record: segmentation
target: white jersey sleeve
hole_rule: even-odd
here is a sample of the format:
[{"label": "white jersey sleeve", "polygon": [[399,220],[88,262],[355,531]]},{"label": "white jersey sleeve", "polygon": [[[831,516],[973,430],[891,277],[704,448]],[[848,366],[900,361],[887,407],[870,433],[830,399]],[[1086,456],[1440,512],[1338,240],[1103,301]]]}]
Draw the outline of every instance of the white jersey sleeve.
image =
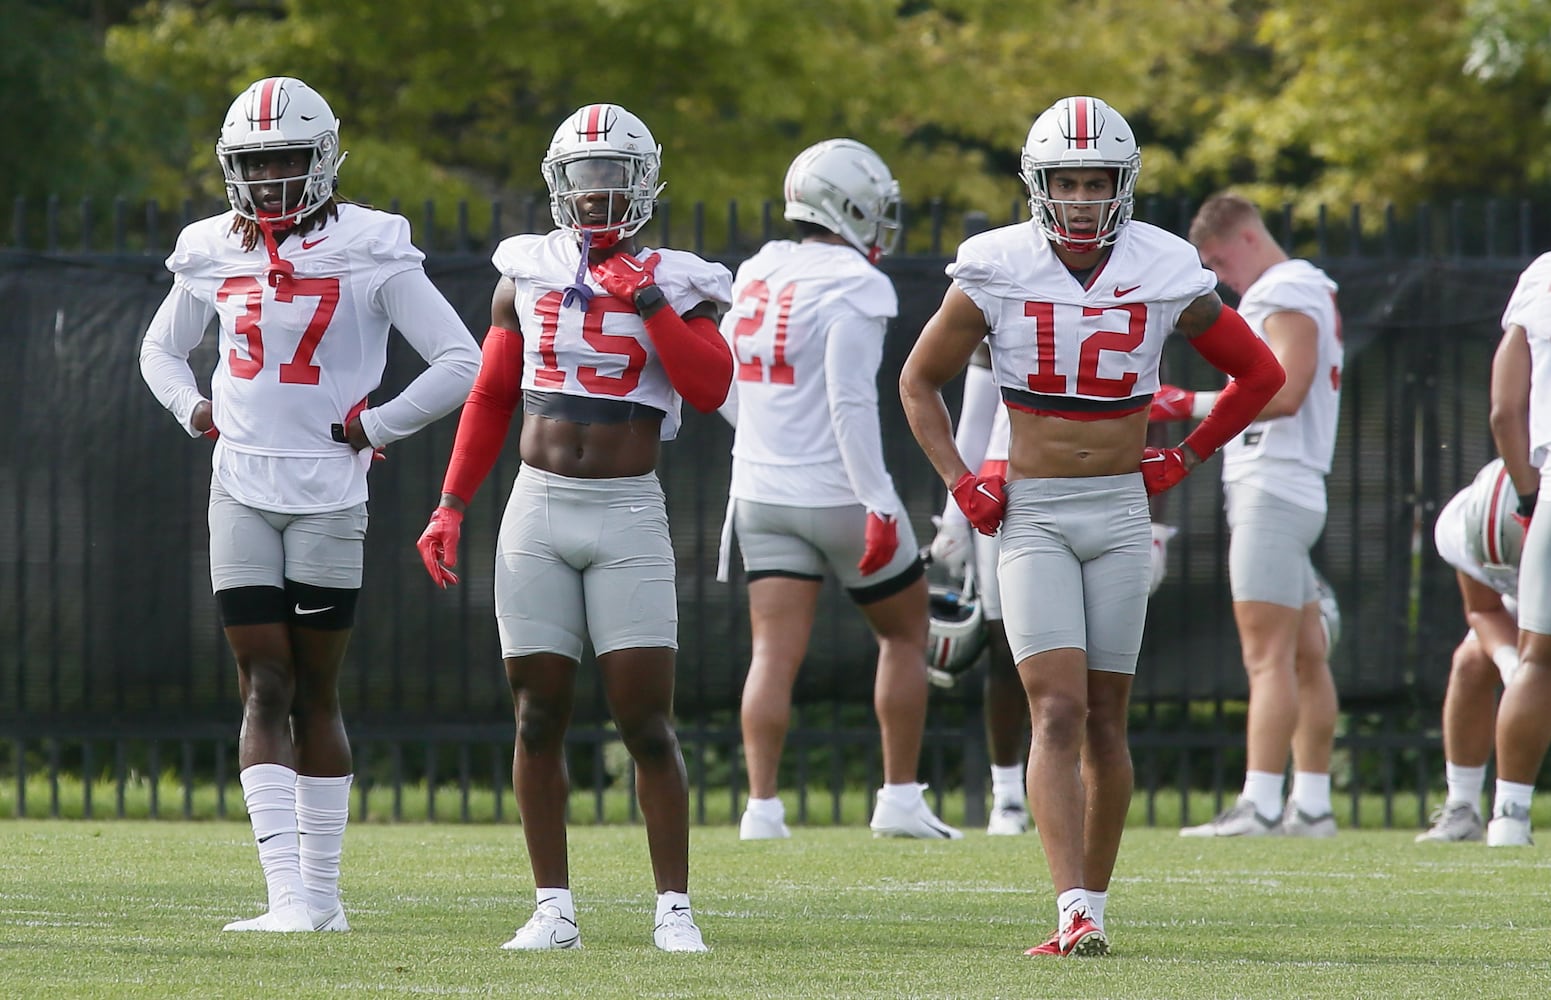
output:
[{"label": "white jersey sleeve", "polygon": [[393,325],[429,366],[393,399],[364,410],[361,415],[362,428],[373,445],[380,446],[408,437],[465,402],[480,366],[480,349],[456,312],[421,268],[397,272],[381,286],[378,296],[381,306]]},{"label": "white jersey sleeve", "polygon": [[1158,369],[1163,346],[1185,308],[1216,287],[1215,275],[1201,266],[1196,250],[1183,240],[1147,223],[1132,222],[1123,227],[1109,256],[1081,284],[1032,224],[1017,224],[980,234],[964,242],[947,273],[985,315],[996,380],[1010,406],[1032,409],[1132,412],[1143,407],[1159,386]]},{"label": "white jersey sleeve", "polygon": [[1531,355],[1531,383],[1529,419],[1531,462],[1544,469],[1551,458],[1551,252],[1540,256],[1522,273],[1505,309],[1501,324],[1504,330],[1513,325],[1524,327]]},{"label": "white jersey sleeve", "polygon": [[188,361],[189,355],[198,347],[215,312],[211,305],[192,293],[185,283],[175,279],[172,288],[159,307],[141,344],[140,365],[143,378],[155,396],[191,437],[200,435],[190,423],[196,405],[206,398]]}]

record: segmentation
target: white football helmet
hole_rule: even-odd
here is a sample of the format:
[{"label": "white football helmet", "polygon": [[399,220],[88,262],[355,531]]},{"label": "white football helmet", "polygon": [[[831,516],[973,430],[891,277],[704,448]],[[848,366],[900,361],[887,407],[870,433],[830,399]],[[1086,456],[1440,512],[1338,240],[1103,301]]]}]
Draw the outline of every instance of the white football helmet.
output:
[{"label": "white football helmet", "polygon": [[850,138],[825,140],[802,151],[789,166],[784,183],[785,219],[814,224],[839,235],[874,262],[892,251],[900,228],[900,188],[886,164],[871,148]]},{"label": "white football helmet", "polygon": [[[1020,175],[1029,190],[1031,216],[1042,236],[1073,252],[1089,252],[1113,243],[1121,227],[1132,218],[1134,194],[1142,160],[1133,131],[1121,115],[1102,100],[1084,95],[1060,99],[1033,122],[1022,151]],[[1049,171],[1063,168],[1102,168],[1114,171],[1115,185],[1114,197],[1106,202],[1095,235],[1074,236],[1066,230],[1062,203],[1051,199],[1048,182]]]},{"label": "white football helmet", "polygon": [[961,591],[948,586],[932,585],[929,589],[929,617],[928,678],[932,684],[945,688],[952,688],[959,677],[973,667],[987,644],[989,636],[980,601],[974,596],[972,584]]},{"label": "white football helmet", "polygon": [[[588,104],[570,115],[557,129],[540,167],[550,192],[554,224],[577,234],[589,233],[592,247],[612,246],[639,231],[653,215],[656,198],[665,185],[659,182],[660,148],[642,119],[616,104]],[[590,192],[611,195],[605,217],[583,219],[577,213],[576,195]],[[613,196],[624,196],[623,213],[616,216]]]},{"label": "white football helmet", "polygon": [[1478,473],[1469,487],[1464,510],[1467,548],[1472,560],[1484,567],[1505,567],[1515,569],[1519,566],[1524,541],[1524,528],[1514,516],[1518,509],[1518,497],[1503,461],[1499,457],[1486,464]]},{"label": "white football helmet", "polygon": [[253,83],[232,103],[226,115],[215,150],[224,175],[228,199],[239,216],[258,222],[260,217],[249,191],[251,183],[242,171],[241,158],[248,153],[286,149],[304,149],[311,153],[311,164],[305,173],[285,180],[287,184],[302,183],[304,188],[298,205],[271,217],[267,212],[262,221],[272,224],[290,224],[304,218],[327,202],[337,190],[337,169],[347,155],[340,151],[339,122],[322,96],[302,81],[291,77],[271,77]]},{"label": "white football helmet", "polygon": [[1327,646],[1327,657],[1339,641],[1341,634],[1341,613],[1333,587],[1322,574],[1315,570],[1317,593],[1321,623]]}]

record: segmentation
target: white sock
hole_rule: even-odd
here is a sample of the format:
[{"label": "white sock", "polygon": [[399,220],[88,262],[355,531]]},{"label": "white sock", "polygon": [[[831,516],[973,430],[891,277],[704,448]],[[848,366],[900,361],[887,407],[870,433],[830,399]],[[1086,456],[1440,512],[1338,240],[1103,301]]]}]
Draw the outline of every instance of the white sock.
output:
[{"label": "white sock", "polygon": [[991,773],[994,805],[998,807],[1015,805],[1020,806],[1024,804],[1026,791],[1026,769],[1021,765],[1000,766],[991,765]]},{"label": "white sock", "polygon": [[1324,773],[1295,771],[1290,796],[1292,802],[1296,809],[1313,818],[1325,817],[1333,812],[1330,794],[1331,775]]},{"label": "white sock", "polygon": [[1446,762],[1447,800],[1453,802],[1467,802],[1479,813],[1486,771],[1486,765],[1471,767]]},{"label": "white sock", "polygon": [[777,797],[766,798],[762,799],[750,797],[746,803],[746,812],[761,818],[784,822],[784,803]]},{"label": "white sock", "polygon": [[657,898],[655,920],[659,925],[670,910],[679,909],[687,912],[690,907],[689,895],[685,892],[668,891],[659,894]]},{"label": "white sock", "polygon": [[1064,931],[1078,912],[1087,912],[1091,914],[1091,908],[1086,891],[1080,887],[1067,890],[1059,894],[1057,899],[1058,913],[1058,927]]},{"label": "white sock", "polygon": [[1494,816],[1501,814],[1509,806],[1520,806],[1526,811],[1530,809],[1534,785],[1521,783],[1510,782],[1499,779],[1496,783],[1496,794],[1493,812]]},{"label": "white sock", "polygon": [[1090,908],[1090,914],[1095,923],[1103,930],[1105,912],[1108,892],[1100,892],[1088,891],[1087,896]]},{"label": "white sock", "polygon": [[548,904],[557,908],[562,916],[574,923],[576,917],[573,897],[571,891],[567,888],[537,888],[536,893],[536,905]]},{"label": "white sock", "polygon": [[296,771],[280,764],[264,763],[245,767],[239,775],[263,873],[265,877],[270,910],[292,901],[305,901],[306,894],[301,875],[296,804]]},{"label": "white sock", "polygon": [[298,775],[296,781],[296,811],[298,826],[301,876],[307,891],[309,904],[319,911],[331,911],[338,901],[340,864],[343,838],[349,815],[349,800],[352,776],[327,777]]},{"label": "white sock", "polygon": [[924,800],[923,789],[927,786],[914,782],[898,784],[885,784],[880,791],[879,798],[886,800],[898,805],[909,805],[916,801]]},{"label": "white sock", "polygon": [[1247,771],[1242,793],[1242,797],[1252,802],[1262,818],[1274,821],[1280,818],[1283,808],[1282,796],[1284,781],[1283,774],[1259,771]]}]

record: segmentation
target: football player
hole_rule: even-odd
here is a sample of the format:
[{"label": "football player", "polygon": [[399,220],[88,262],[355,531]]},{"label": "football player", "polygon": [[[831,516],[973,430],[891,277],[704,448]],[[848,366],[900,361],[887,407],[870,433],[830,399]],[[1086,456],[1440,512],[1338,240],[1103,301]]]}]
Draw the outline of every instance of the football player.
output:
[{"label": "football player", "polygon": [[1518,597],[1519,667],[1499,702],[1495,740],[1497,778],[1493,809],[1486,833],[1488,846],[1530,845],[1532,792],[1551,737],[1551,518],[1533,519],[1539,495],[1549,479],[1543,474],[1551,457],[1551,255],[1539,256],[1521,275],[1502,317],[1503,334],[1491,367],[1491,429],[1518,499],[1513,514],[1526,529],[1520,565]]},{"label": "football player", "polygon": [[[230,105],[215,148],[232,210],[185,227],[167,264],[174,283],[146,332],[139,359],[144,380],[189,435],[215,439],[209,505],[211,579],[224,630],[236,660],[242,705],[239,775],[268,891],[267,913],[226,925],[232,931],[349,930],[337,889],[353,762],[339,706],[338,677],[352,630],[361,581],[370,467],[375,451],[422,428],[462,403],[478,369],[478,345],[427,276],[406,219],[345,202],[336,195],[340,150],[338,121],[322,96],[297,78],[273,77],[253,83]],[[384,370],[390,325],[430,364],[395,398],[367,406]],[[213,318],[219,326],[219,358],[206,399],[187,360]]]},{"label": "football player", "polygon": [[[1281,386],[1284,375],[1274,356],[1214,291],[1216,280],[1188,243],[1152,225],[1130,221],[1141,158],[1134,133],[1121,115],[1100,99],[1081,95],[1060,100],[1033,121],[1022,152],[1020,175],[1029,189],[1032,223],[1005,226],[967,239],[948,270],[953,282],[905,363],[899,385],[905,412],[924,451],[977,532],[1003,532],[998,567],[1006,631],[1029,704],[1033,729],[1026,788],[1057,896],[1057,930],[1029,954],[1093,956],[1109,951],[1103,920],[1107,891],[1131,799],[1133,775],[1126,733],[1127,709],[1150,589],[1150,496],[1168,490],[1244,428]],[[1007,479],[970,470],[957,449],[941,390],[989,335],[993,371],[1011,420]],[[1177,448],[1144,446],[1163,343],[1177,329],[1207,361],[1234,378],[1204,422]]]},{"label": "football player", "polygon": [[417,545],[434,582],[452,584],[463,513],[495,463],[519,405],[521,464],[499,529],[494,586],[498,626],[517,727],[512,777],[537,892],[534,914],[503,947],[514,951],[580,947],[569,877],[565,817],[568,795],[565,743],[579,661],[590,640],[619,736],[634,760],[657,895],[653,942],[665,952],[707,951],[688,901],[688,781],[672,715],[677,628],[675,565],[663,492],[656,473],[661,442],[678,434],[681,399],[703,412],[715,411],[727,397],[733,362],[715,322],[729,301],[730,272],[691,253],[637,243],[660,191],[660,149],[643,120],[617,104],[596,103],[575,110],[557,128],[542,164],[556,229],[545,235],[513,235],[498,246],[492,259],[499,273],[478,378],[461,415],[439,503]]},{"label": "football player", "polygon": [[1469,629],[1453,653],[1443,708],[1446,799],[1431,815],[1431,827],[1416,837],[1417,842],[1480,841],[1485,833],[1480,807],[1487,762],[1492,750],[1499,684],[1507,687],[1518,669],[1517,580],[1524,530],[1515,516],[1519,501],[1502,459],[1495,459],[1480,470],[1470,485],[1456,493],[1439,514],[1433,534],[1438,555],[1454,568]]},{"label": "football player", "polygon": [[[1308,261],[1290,258],[1268,232],[1254,203],[1234,194],[1218,194],[1206,199],[1191,224],[1190,238],[1219,280],[1241,297],[1238,310],[1287,371],[1287,381],[1246,430],[1225,444],[1222,473],[1230,537],[1229,572],[1234,614],[1249,683],[1246,777],[1237,803],[1207,823],[1181,830],[1182,836],[1211,837],[1277,834],[1327,838],[1337,833],[1330,797],[1330,768],[1338,706],[1320,614],[1319,582],[1309,554],[1324,528],[1327,507],[1325,484],[1335,446],[1343,355],[1335,282]],[[1151,403],[1153,420],[1199,419],[1211,411],[1217,392],[1192,392],[1164,384]],[[1294,769],[1293,784],[1284,809],[1284,775],[1290,755]]]},{"label": "football player", "polygon": [[957,839],[962,833],[941,821],[926,803],[917,772],[928,698],[926,664],[928,589],[913,529],[882,458],[876,381],[888,320],[897,314],[897,292],[875,263],[892,248],[898,228],[899,188],[885,163],[873,150],[852,139],[831,139],[805,149],[793,160],[784,179],[785,217],[795,224],[797,240],[773,240],[740,266],[733,288],[734,306],[721,323],[737,363],[737,405],[723,410],[735,426],[729,521],[744,558],[752,633],[752,657],[742,695],[741,721],[751,797],[739,825],[742,840],[789,837],[777,785],[779,760],[790,717],[792,690],[807,647],[825,574],[834,573],[867,620],[879,645],[873,700],[881,731],[884,780],[869,826],[877,836]]}]

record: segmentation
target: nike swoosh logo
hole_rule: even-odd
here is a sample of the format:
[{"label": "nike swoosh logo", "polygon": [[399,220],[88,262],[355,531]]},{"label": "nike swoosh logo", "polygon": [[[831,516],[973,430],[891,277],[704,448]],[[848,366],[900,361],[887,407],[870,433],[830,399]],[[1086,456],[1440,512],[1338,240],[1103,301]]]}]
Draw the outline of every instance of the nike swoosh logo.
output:
[{"label": "nike swoosh logo", "polygon": [[558,932],[551,932],[551,943],[562,948],[568,947],[572,943],[579,937],[579,933],[570,935],[569,937],[561,938]]},{"label": "nike swoosh logo", "polygon": [[256,843],[259,844],[263,844],[281,835],[281,833],[277,832],[261,838],[257,838]]},{"label": "nike swoosh logo", "polygon": [[301,249],[306,250],[311,249],[328,238],[327,235],[311,241],[304,239],[301,244]]},{"label": "nike swoosh logo", "polygon": [[627,267],[639,273],[644,273],[644,267],[629,259],[621,258],[621,263]]},{"label": "nike swoosh logo", "polygon": [[297,604],[294,609],[294,613],[298,615],[307,615],[316,614],[327,611],[333,610],[333,606],[327,606],[318,608],[306,609],[302,608],[300,604]]},{"label": "nike swoosh logo", "polygon": [[978,484],[976,488],[976,492],[980,493],[994,502],[999,502],[999,499],[994,494],[990,492],[985,484]]},{"label": "nike swoosh logo", "polygon": [[670,912],[685,912],[689,911],[690,907],[686,905],[674,905],[670,906]]},{"label": "nike swoosh logo", "polygon": [[1140,283],[1138,285],[1123,289],[1117,285],[1114,294],[1116,298],[1122,298],[1140,288]]},{"label": "nike swoosh logo", "polygon": [[630,506],[628,510],[632,513],[637,513],[642,512],[648,509],[648,506]]},{"label": "nike swoosh logo", "polygon": [[1165,461],[1165,456],[1160,455],[1144,458],[1141,460],[1141,464]]},{"label": "nike swoosh logo", "polygon": [[1128,515],[1135,515],[1143,512],[1148,509],[1146,505],[1139,507],[1128,509]]}]

